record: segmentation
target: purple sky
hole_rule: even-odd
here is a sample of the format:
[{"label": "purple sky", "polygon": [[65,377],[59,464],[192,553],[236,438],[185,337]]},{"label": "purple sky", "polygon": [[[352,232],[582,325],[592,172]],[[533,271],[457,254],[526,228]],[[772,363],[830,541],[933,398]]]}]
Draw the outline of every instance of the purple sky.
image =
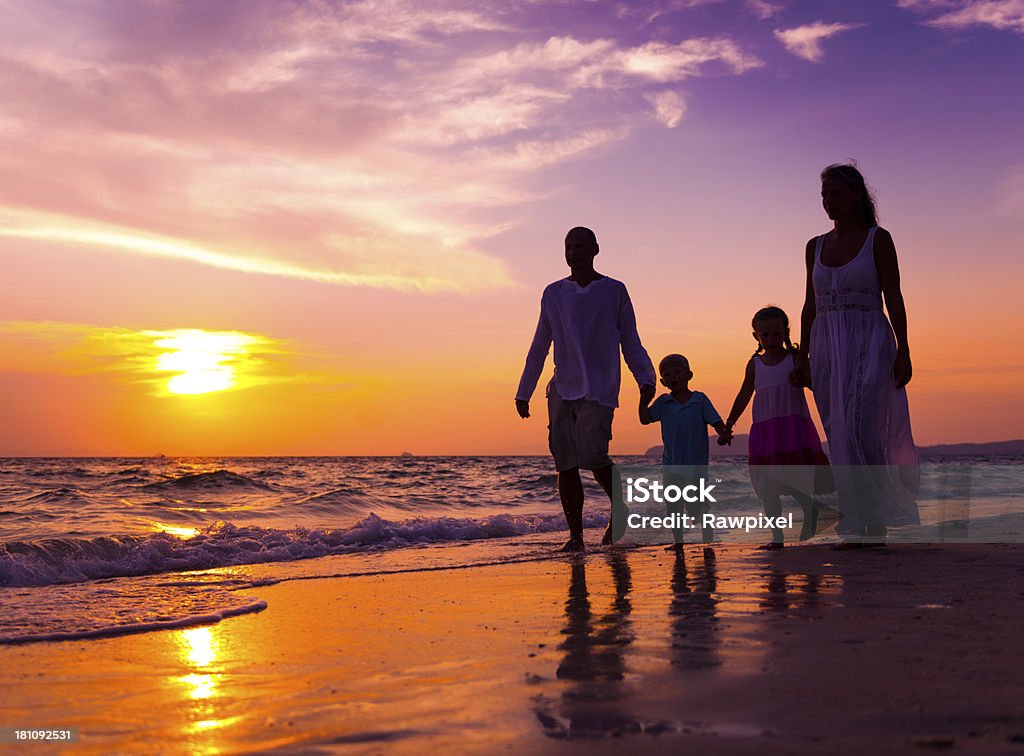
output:
[{"label": "purple sky", "polygon": [[[339,418],[311,403],[307,414],[326,420],[286,441],[290,451],[544,451],[540,424],[521,424],[509,409],[543,284],[564,274],[560,242],[568,226],[591,225],[603,243],[598,268],[628,283],[651,355],[681,350],[690,356],[702,388],[726,411],[749,351],[749,314],[771,301],[796,314],[802,299],[802,244],[829,227],[818,203],[817,174],[828,163],[856,157],[878,194],[880,216],[899,248],[916,368],[911,401],[921,442],[1020,437],[1024,408],[1015,386],[1023,364],[1006,308],[1024,275],[1019,253],[1024,232],[1024,0],[901,0],[890,2],[775,2],[740,0],[633,3],[580,2],[189,2],[0,0],[0,136],[0,254],[6,262],[0,305],[4,403],[41,375],[52,375],[58,397],[34,390],[32,402],[61,404],[70,418],[105,391],[74,380],[118,382],[120,374],[67,360],[90,334],[185,328],[253,332],[293,356],[270,371],[301,373],[348,413]],[[61,450],[143,452],[172,446],[159,432],[143,438],[99,432],[68,447],[54,434],[28,430],[39,415],[19,399],[18,418],[0,452]],[[406,390],[410,370],[435,398],[420,420],[387,436],[373,421],[390,411],[386,396]],[[648,430],[621,421],[623,451],[655,443]],[[217,452],[242,448],[226,433]]]}]

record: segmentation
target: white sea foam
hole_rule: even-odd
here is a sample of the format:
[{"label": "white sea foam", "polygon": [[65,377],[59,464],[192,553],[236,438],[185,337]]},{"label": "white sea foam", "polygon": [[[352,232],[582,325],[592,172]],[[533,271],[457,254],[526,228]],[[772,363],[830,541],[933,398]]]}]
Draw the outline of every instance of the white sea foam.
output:
[{"label": "white sea foam", "polygon": [[[146,536],[105,537],[89,539],[56,539],[0,545],[0,586],[13,587],[52,585],[110,578],[216,568],[227,566],[308,559],[332,555],[393,549],[416,544],[434,544],[500,538],[565,530],[564,518],[560,513],[543,515],[497,515],[481,518],[423,517],[394,522],[371,514],[348,528],[285,530],[218,523],[187,539],[160,532]],[[607,513],[589,512],[585,520],[590,527],[606,524]]]}]

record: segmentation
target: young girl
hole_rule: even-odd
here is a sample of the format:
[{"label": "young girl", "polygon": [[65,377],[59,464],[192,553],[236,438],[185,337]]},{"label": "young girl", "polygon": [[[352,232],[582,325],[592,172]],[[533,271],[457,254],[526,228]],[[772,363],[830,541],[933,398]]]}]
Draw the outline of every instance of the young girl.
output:
[{"label": "young girl", "polygon": [[[794,367],[793,355],[798,349],[790,340],[788,317],[782,309],[771,305],[758,311],[752,319],[753,335],[758,345],[746,368],[745,377],[726,422],[729,433],[754,396],[753,421],[749,436],[749,459],[751,482],[767,516],[778,517],[782,513],[780,495],[786,494],[795,497],[803,509],[803,527],[799,538],[806,541],[815,534],[817,515],[813,494],[833,490],[828,462],[810,416],[803,389],[790,385],[789,376]],[[762,548],[776,549],[784,546],[782,529],[772,528],[772,542]]]}]

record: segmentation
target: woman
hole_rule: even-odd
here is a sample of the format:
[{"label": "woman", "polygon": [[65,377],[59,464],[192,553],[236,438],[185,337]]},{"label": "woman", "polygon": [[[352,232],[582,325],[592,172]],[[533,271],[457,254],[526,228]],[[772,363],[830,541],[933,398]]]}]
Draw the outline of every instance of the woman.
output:
[{"label": "woman", "polygon": [[[829,232],[806,243],[806,296],[801,318],[802,342],[791,380],[806,386],[808,375],[828,441],[843,518],[836,530],[852,545],[883,543],[887,525],[919,524],[916,505],[906,489],[916,487],[918,459],[912,436],[905,387],[912,375],[905,306],[901,292],[896,250],[889,232],[877,226],[875,203],[860,172],[853,165],[835,164],[821,172],[823,208],[835,227]],[[898,467],[903,488],[902,492],[887,473],[887,468]],[[883,300],[892,325],[883,312]]]}]

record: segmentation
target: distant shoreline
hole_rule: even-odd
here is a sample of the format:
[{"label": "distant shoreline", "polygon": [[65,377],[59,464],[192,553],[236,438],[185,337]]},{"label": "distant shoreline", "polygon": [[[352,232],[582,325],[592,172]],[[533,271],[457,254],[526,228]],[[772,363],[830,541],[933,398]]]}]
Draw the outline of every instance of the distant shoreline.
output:
[{"label": "distant shoreline", "polygon": [[[921,457],[929,458],[948,456],[987,456],[998,455],[1015,456],[1024,455],[1024,439],[991,442],[943,444],[917,447]],[[748,435],[735,435],[731,446],[720,447],[715,444],[711,445],[711,456],[746,456]],[[660,445],[649,448],[643,456],[660,456],[662,448]],[[823,444],[824,448],[828,451],[827,444]]]},{"label": "distant shoreline", "polygon": [[[544,453],[526,454],[501,454],[489,453],[477,454],[461,453],[449,454],[443,453],[417,454],[402,452],[393,454],[341,454],[337,455],[309,454],[155,454],[148,455],[130,454],[119,455],[115,454],[0,454],[0,460],[23,459],[165,459],[169,461],[177,459],[281,459],[285,458],[306,459],[385,458],[423,459],[468,457],[473,458],[542,457],[550,456]],[[1024,456],[1024,439],[993,442],[944,444],[917,447],[922,457],[931,458],[945,456],[987,456],[991,455]],[[732,446],[720,447],[712,443],[710,456],[747,456],[747,434],[735,435]],[[660,456],[662,448],[659,444],[641,452],[618,452],[616,456]]]}]

